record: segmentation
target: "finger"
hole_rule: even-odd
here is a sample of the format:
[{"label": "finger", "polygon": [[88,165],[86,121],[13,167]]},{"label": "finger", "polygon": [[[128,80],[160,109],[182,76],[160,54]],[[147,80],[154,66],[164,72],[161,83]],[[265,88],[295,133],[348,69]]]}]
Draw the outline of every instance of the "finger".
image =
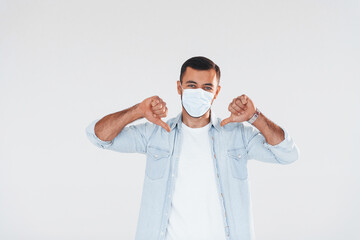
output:
[{"label": "finger", "polygon": [[155,124],[159,125],[160,126],[166,130],[168,132],[170,132],[170,128],[168,124],[163,121],[159,118],[156,120],[155,119]]},{"label": "finger", "polygon": [[230,112],[235,114],[238,112],[236,111],[238,110],[234,109],[233,104],[233,102],[229,104],[228,109]]},{"label": "finger", "polygon": [[241,109],[245,111],[246,109],[247,111],[247,108],[242,102],[239,98],[235,101],[235,104],[241,108]]},{"label": "finger", "polygon": [[240,112],[233,108],[231,104],[229,107],[229,111],[234,114],[236,115],[240,115]]},{"label": "finger", "polygon": [[159,104],[167,104],[163,101],[164,100],[159,97],[155,97],[157,98],[154,98],[152,106],[153,107],[157,106]]},{"label": "finger", "polygon": [[160,114],[156,116],[159,118],[163,118],[167,116],[166,114]]},{"label": "finger", "polygon": [[231,105],[236,111],[241,112],[245,111],[245,109],[243,109],[243,108],[239,106],[234,102],[234,103],[231,104]]},{"label": "finger", "polygon": [[167,108],[163,108],[162,110],[155,113],[153,113],[157,115],[155,116],[162,118],[162,117],[166,117],[167,115]]},{"label": "finger", "polygon": [[159,99],[158,98],[154,98],[151,102],[151,105],[154,106],[159,103]]},{"label": "finger", "polygon": [[167,107],[166,106],[162,106],[162,108],[154,110],[153,109],[153,113],[158,114],[156,115],[162,114],[166,111]]},{"label": "finger", "polygon": [[165,114],[163,113],[167,110],[164,108],[160,109],[162,110],[153,111],[153,114],[160,115]]},{"label": "finger", "polygon": [[161,118],[168,116],[167,115],[168,110],[167,107],[165,107],[164,110],[165,111],[158,114],[156,115]]},{"label": "finger", "polygon": [[167,105],[166,104],[166,103],[161,101],[154,106],[151,108],[155,111],[156,110],[160,110]]},{"label": "finger", "polygon": [[220,125],[223,126],[231,122],[230,117],[227,118],[221,121]]},{"label": "finger", "polygon": [[241,103],[244,105],[246,105],[248,101],[248,97],[245,95],[241,95],[240,98]]}]

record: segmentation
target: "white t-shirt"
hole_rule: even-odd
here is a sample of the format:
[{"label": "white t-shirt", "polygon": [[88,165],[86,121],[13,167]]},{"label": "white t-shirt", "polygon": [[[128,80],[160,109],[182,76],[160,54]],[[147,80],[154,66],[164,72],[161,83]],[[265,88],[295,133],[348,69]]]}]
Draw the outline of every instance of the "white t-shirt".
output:
[{"label": "white t-shirt", "polygon": [[178,174],[176,179],[166,235],[165,240],[217,240],[226,239],[225,227],[223,223],[221,203],[216,184],[216,176],[211,152],[210,137],[208,131],[212,124],[210,123],[202,128],[191,128],[182,123],[183,142],[178,165]]}]

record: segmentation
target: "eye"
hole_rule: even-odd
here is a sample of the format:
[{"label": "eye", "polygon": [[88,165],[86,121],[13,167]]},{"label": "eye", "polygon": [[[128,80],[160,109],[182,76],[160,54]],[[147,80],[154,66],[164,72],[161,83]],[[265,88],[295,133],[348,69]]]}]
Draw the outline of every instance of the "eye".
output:
[{"label": "eye", "polygon": [[210,87],[205,87],[206,89],[211,90],[213,89]]},{"label": "eye", "polygon": [[196,86],[194,84],[191,84],[187,86],[191,86],[189,87]]}]

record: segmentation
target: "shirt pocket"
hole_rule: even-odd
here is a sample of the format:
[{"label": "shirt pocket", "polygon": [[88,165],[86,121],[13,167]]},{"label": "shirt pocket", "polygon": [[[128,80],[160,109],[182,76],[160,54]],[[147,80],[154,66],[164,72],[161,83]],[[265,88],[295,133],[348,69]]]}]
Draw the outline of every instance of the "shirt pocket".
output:
[{"label": "shirt pocket", "polygon": [[153,179],[153,180],[162,178],[166,169],[170,153],[171,152],[165,149],[161,149],[157,147],[152,146],[148,146],[147,151],[146,172],[147,176],[151,179]]},{"label": "shirt pocket", "polygon": [[247,152],[246,148],[240,147],[241,148],[236,148],[228,149],[227,152],[229,159],[230,163],[231,173],[233,177],[241,180],[245,180],[248,178],[247,163]]}]

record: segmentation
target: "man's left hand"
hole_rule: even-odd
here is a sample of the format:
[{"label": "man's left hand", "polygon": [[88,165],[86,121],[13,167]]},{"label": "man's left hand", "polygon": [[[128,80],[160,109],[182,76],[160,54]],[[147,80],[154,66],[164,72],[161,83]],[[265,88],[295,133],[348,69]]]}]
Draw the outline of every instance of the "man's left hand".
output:
[{"label": "man's left hand", "polygon": [[256,108],[254,104],[251,99],[244,94],[234,99],[233,100],[229,105],[228,109],[231,113],[230,117],[227,118],[221,121],[220,125],[223,126],[231,122],[240,122],[247,121],[253,116],[256,111]]}]

